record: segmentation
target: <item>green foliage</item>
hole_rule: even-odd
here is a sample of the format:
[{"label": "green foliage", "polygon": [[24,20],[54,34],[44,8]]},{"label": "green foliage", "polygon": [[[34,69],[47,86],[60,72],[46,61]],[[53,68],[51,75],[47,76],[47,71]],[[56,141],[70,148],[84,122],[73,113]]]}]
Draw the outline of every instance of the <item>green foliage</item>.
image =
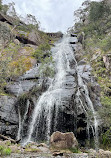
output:
[{"label": "green foliage", "polygon": [[81,151],[80,152],[79,148],[70,148],[69,150],[73,153],[80,153]]},{"label": "green foliage", "polygon": [[3,14],[7,15],[7,14],[9,7],[9,6],[5,4],[6,5],[2,5],[2,10],[1,10]]},{"label": "green foliage", "polygon": [[50,45],[47,43],[43,44],[40,44],[38,48],[33,54],[33,55],[37,60],[38,63],[41,63],[39,74],[41,77],[53,77],[54,75],[53,60],[52,56],[51,55],[50,49],[51,49]]},{"label": "green foliage", "polygon": [[101,18],[102,18],[107,15],[109,15],[110,11],[110,8],[109,7],[104,1],[100,2],[95,2],[95,1],[91,3],[90,6],[89,16],[89,20],[95,22],[95,21],[100,19]]},{"label": "green foliage", "polygon": [[44,67],[43,65],[41,69],[40,67],[40,76],[43,77],[52,77],[50,78],[54,77],[54,72],[55,74],[54,68],[47,65],[44,65]]},{"label": "green foliage", "polygon": [[43,61],[45,57],[47,57],[51,55],[50,49],[50,45],[47,43],[43,44],[40,44],[37,50],[33,53],[33,58],[34,56],[37,60],[37,62],[42,62]]},{"label": "green foliage", "polygon": [[10,155],[12,151],[11,150],[10,148],[6,148],[6,147],[0,145],[0,154],[1,156],[5,156]]},{"label": "green foliage", "polygon": [[102,136],[102,142],[105,147],[111,147],[111,126]]},{"label": "green foliage", "polygon": [[110,106],[111,109],[111,97],[108,97],[106,96],[102,98],[101,101],[102,105],[108,107]]},{"label": "green foliage", "polygon": [[2,0],[0,0],[0,12],[2,9]]},{"label": "green foliage", "polygon": [[100,46],[102,50],[106,52],[107,51],[111,50],[111,36],[106,37],[105,39],[101,40]]},{"label": "green foliage", "polygon": [[26,21],[27,19],[26,24],[27,22],[27,27],[30,29],[28,30],[37,29],[38,31],[40,22],[38,21],[37,21],[36,17],[30,14],[27,14]]},{"label": "green foliage", "polygon": [[46,58],[42,60],[42,63],[39,69],[39,75],[44,78],[47,77],[51,77],[52,78],[53,77],[55,73],[53,64],[54,64],[52,56],[48,57],[46,57]]},{"label": "green foliage", "polygon": [[108,128],[110,128],[111,124],[111,97],[105,96],[104,95],[101,99],[102,107],[98,109],[100,110],[98,111],[101,118],[102,118],[103,124],[102,126],[107,129]]},{"label": "green foliage", "polygon": [[25,56],[25,54],[21,56],[20,52],[19,54],[19,50],[21,47],[21,45],[15,45],[14,43],[10,43],[7,47],[2,50],[2,53],[0,57],[0,93],[2,93],[7,83],[7,80],[17,77],[20,75],[21,75],[31,68],[32,66],[31,59],[32,61],[32,51],[34,50],[26,50],[30,48],[24,47],[24,49],[30,53],[30,56]]}]

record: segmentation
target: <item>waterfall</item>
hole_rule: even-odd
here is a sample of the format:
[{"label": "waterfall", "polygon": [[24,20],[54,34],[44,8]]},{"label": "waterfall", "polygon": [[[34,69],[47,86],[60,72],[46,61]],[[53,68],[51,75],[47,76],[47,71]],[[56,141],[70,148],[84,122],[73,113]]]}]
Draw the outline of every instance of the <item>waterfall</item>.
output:
[{"label": "waterfall", "polygon": [[[83,108],[85,113],[86,113],[88,119],[89,115],[88,117],[89,114],[86,112],[88,111],[89,112],[90,110],[93,116],[94,121],[93,122],[93,126],[91,122],[93,121],[89,118],[88,125],[87,123],[88,130],[88,132],[90,127],[92,128],[92,129],[95,142],[95,146],[96,150],[98,147],[98,143],[99,145],[98,140],[98,122],[95,110],[94,109],[93,104],[89,96],[88,88],[84,83],[80,75],[79,74],[78,72],[78,83],[79,87],[81,87],[84,91],[85,98],[87,103],[87,111],[85,108],[84,107],[82,102],[81,101],[82,108]],[[77,94],[79,97],[80,92],[79,88],[78,90],[78,94]],[[88,133],[89,136],[89,131]],[[94,127],[94,131],[93,129]],[[90,122],[90,125],[89,124]]]},{"label": "waterfall", "polygon": [[[75,95],[78,103],[81,108],[87,117],[89,116],[88,111],[92,111],[91,112],[93,116],[93,120],[89,119],[88,126],[87,124],[88,129],[88,131],[91,127],[92,129],[96,144],[98,143],[98,123],[95,110],[94,109],[93,104],[89,96],[88,88],[78,71],[77,68],[78,67],[77,62],[74,56],[74,53],[70,44],[69,45],[70,37],[66,36],[60,41],[62,42],[57,43],[55,47],[52,50],[53,60],[54,58],[55,64],[55,69],[56,73],[53,79],[52,80],[50,85],[47,91],[43,93],[42,94],[37,101],[36,105],[35,105],[31,120],[28,127],[27,136],[23,138],[22,142],[24,145],[31,141],[39,141],[39,137],[42,137],[43,134],[45,140],[49,140],[50,135],[55,131],[58,130],[58,123],[60,122],[58,119],[63,111],[68,109],[68,105],[70,107],[70,102],[73,95]],[[81,98],[82,94],[85,99],[86,103],[84,104]],[[73,105],[71,108],[72,108],[74,112],[74,106],[76,106],[77,105]],[[21,121],[21,126],[23,126],[24,121]],[[19,134],[20,136],[20,132],[19,130]],[[27,111],[25,114],[26,115]]]}]

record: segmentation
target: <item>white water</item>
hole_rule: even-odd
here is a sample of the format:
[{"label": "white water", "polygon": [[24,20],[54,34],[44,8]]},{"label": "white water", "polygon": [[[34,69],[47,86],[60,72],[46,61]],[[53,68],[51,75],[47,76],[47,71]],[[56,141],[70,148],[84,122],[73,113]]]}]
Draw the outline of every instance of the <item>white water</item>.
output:
[{"label": "white water", "polygon": [[[62,104],[61,105],[62,100],[61,100],[63,92],[64,93],[66,93],[67,96],[68,90],[69,91],[71,91],[67,89],[67,90],[65,89],[65,85],[64,83],[66,80],[66,76],[69,71],[71,71],[70,65],[70,61],[74,60],[73,55],[72,49],[68,43],[69,42],[69,38],[64,38],[62,42],[59,44],[57,44],[53,54],[54,62],[55,60],[56,72],[57,72],[49,88],[46,92],[42,94],[38,101],[36,105],[33,113],[33,117],[29,127],[28,136],[27,140],[24,141],[26,145],[26,143],[32,140],[32,135],[34,131],[35,125],[39,124],[39,120],[41,116],[42,111],[44,110],[44,114],[47,121],[46,130],[47,139],[49,139],[51,128],[51,122],[53,118],[52,117],[52,111],[54,107],[55,103],[56,104],[55,111],[56,118],[57,118],[58,112],[58,110]],[[54,120],[54,126],[56,130],[57,119]],[[38,128],[37,130],[39,130]]]},{"label": "white water", "polygon": [[[75,80],[74,76],[70,76],[70,78],[68,81],[67,79],[68,74],[77,71],[77,64],[76,59],[75,61],[74,53],[69,43],[70,38],[69,37],[65,37],[62,41],[61,43],[57,44],[53,51],[53,57],[55,62],[56,74],[51,83],[47,91],[42,94],[38,100],[35,106],[34,111],[32,116],[32,120],[29,125],[28,133],[28,137],[23,142],[24,145],[31,141],[33,141],[33,134],[35,131],[35,125],[36,127],[36,133],[38,133],[39,129],[39,123],[42,115],[44,112],[44,117],[46,121],[46,128],[45,126],[47,140],[49,140],[49,137],[51,133],[51,125],[53,118],[53,111],[55,107],[55,115],[54,124],[54,128],[56,131],[58,112],[61,107],[62,109],[62,103],[65,102],[66,102],[67,105],[67,100],[71,97],[74,93],[74,84]],[[81,107],[88,118],[88,111],[91,111],[93,116],[94,122],[93,120],[93,125],[91,124],[91,120],[89,121],[88,130],[92,127],[92,128],[94,135],[95,140],[95,144],[98,144],[98,122],[96,117],[96,113],[94,109],[93,104],[89,96],[88,89],[79,73],[77,72],[78,84],[78,86],[79,87],[81,87],[84,91],[85,98],[87,103],[87,105],[83,105],[82,101],[80,97],[81,93],[79,89],[78,90],[76,95],[80,103]],[[71,80],[70,84],[67,86],[66,87],[66,82],[69,82],[69,80]],[[63,100],[63,95],[68,99],[66,100]],[[73,63],[73,67],[72,69],[71,63]],[[93,129],[94,126],[94,131]]]},{"label": "white water", "polygon": [[[92,121],[90,117],[89,120],[89,121],[87,125],[88,129],[88,132],[90,127],[91,127],[93,132],[93,134],[95,141],[95,147],[97,150],[99,142],[98,141],[98,122],[95,110],[94,109],[93,104],[89,96],[88,88],[84,83],[80,75],[79,74],[78,72],[78,85],[83,88],[85,97],[86,99],[87,105],[86,109],[87,107],[87,110],[85,110],[85,107],[84,110],[86,114],[88,118],[89,116],[87,115],[91,115],[92,113],[93,120],[94,118],[93,125],[91,123]],[[92,112],[90,114],[86,113],[88,112]],[[82,107],[84,107],[83,105],[82,103]],[[94,126],[94,130],[93,128]]]}]

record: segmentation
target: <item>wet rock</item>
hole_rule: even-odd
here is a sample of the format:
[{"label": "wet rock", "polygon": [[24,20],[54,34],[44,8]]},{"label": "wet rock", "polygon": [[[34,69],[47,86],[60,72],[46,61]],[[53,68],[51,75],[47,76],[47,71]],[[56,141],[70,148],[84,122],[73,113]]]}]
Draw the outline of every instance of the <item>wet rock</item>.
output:
[{"label": "wet rock", "polygon": [[63,156],[63,153],[61,152],[55,152],[51,155],[56,156]]},{"label": "wet rock", "polygon": [[26,72],[23,76],[19,77],[20,80],[25,80],[38,79],[39,77],[39,65],[34,67],[33,68]]},{"label": "wet rock", "polygon": [[13,137],[15,137],[17,132],[18,122],[17,110],[15,106],[15,102],[17,101],[15,97],[4,96],[0,96],[0,133],[2,134],[9,135]]},{"label": "wet rock", "polygon": [[16,98],[14,97],[5,96],[1,96],[0,99],[0,114],[1,120],[5,120],[3,121],[8,122],[13,124],[17,124],[18,122],[17,113],[16,112],[16,108],[14,104],[15,104],[16,100]]},{"label": "wet rock", "polygon": [[85,36],[85,33],[83,31],[78,37],[78,43],[79,41],[82,45],[83,44]]},{"label": "wet rock", "polygon": [[78,65],[86,65],[86,61],[82,60],[78,62]]},{"label": "wet rock", "polygon": [[74,136],[73,132],[66,133],[62,133],[58,131],[56,132],[54,132],[51,136],[50,141],[50,145],[55,148],[68,149],[66,148],[77,147],[78,145],[78,143],[75,136]]},{"label": "wet rock", "polygon": [[41,143],[36,146],[38,147],[44,147],[48,148],[48,147],[45,143]]},{"label": "wet rock", "polygon": [[8,84],[6,87],[6,91],[11,94],[14,94],[15,96],[19,96],[27,92],[29,92],[30,89],[32,89],[32,87],[36,86],[37,83],[33,81],[26,80],[22,80],[24,81],[13,82],[13,84]]},{"label": "wet rock", "polygon": [[77,34],[72,34],[71,32],[71,37],[77,37]]},{"label": "wet rock", "polygon": [[52,32],[48,33],[46,33],[49,37],[58,38],[62,38],[63,37],[63,33],[62,32],[58,32],[52,33],[54,32],[50,33]]}]

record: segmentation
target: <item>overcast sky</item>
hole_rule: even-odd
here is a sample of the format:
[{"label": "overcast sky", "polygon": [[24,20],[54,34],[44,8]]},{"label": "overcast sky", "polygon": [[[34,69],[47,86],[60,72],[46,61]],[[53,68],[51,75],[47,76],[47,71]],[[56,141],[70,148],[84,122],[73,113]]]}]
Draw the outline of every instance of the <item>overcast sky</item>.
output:
[{"label": "overcast sky", "polygon": [[[85,0],[3,0],[4,3],[8,3],[13,1],[15,3],[15,7],[18,14],[24,16],[22,15],[30,14],[35,15],[38,20],[40,21],[41,25],[41,27],[45,29],[45,31],[49,32],[53,32],[60,31],[64,32],[71,26],[73,26],[74,22],[74,17],[73,15],[74,11],[78,9],[84,1]],[[100,0],[96,0],[98,1]]]}]

